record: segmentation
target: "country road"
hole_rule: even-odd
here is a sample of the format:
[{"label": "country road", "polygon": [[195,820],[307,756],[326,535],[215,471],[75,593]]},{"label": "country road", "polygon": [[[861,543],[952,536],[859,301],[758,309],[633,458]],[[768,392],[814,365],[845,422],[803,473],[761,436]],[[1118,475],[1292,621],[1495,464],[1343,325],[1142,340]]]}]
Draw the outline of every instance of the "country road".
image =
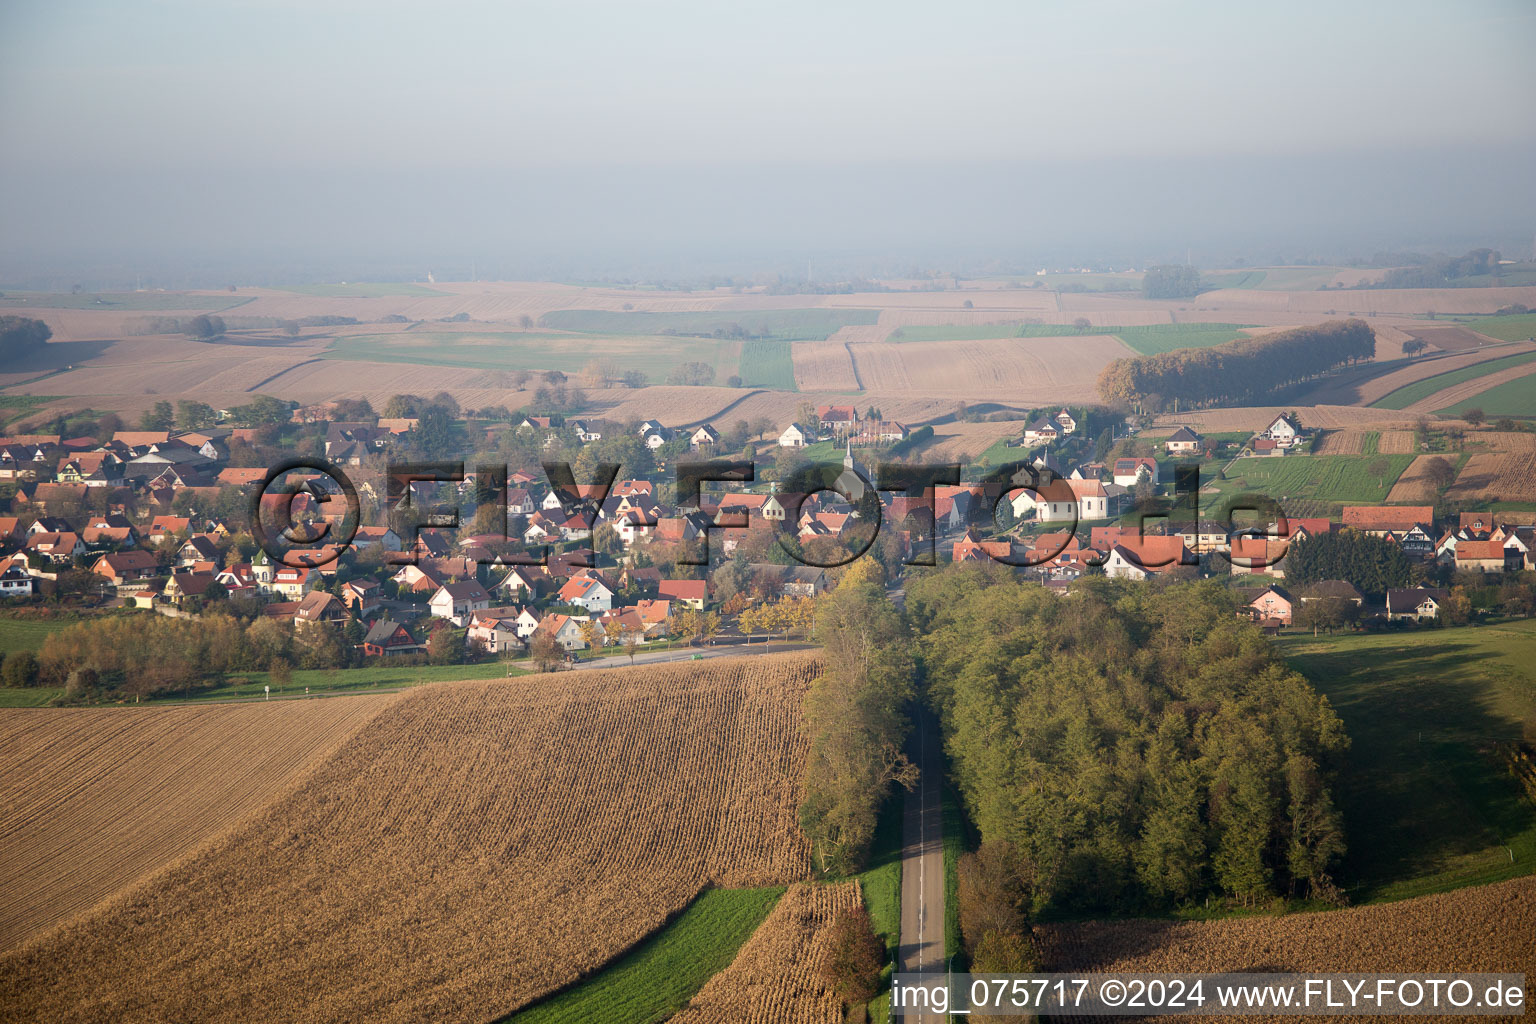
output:
[{"label": "country road", "polygon": [[[697,654],[703,659],[763,655],[810,649],[816,644],[796,642],[775,642],[771,643],[736,644],[690,648],[676,648],[662,651],[638,652],[632,662],[636,665],[641,665],[690,660]],[[574,671],[581,670],[626,667],[631,663],[627,655],[620,654],[591,659],[585,659],[563,669]]]},{"label": "country road", "polygon": [[[905,973],[937,973],[945,970],[945,945],[944,868],[942,846],[941,764],[938,731],[932,715],[925,708],[916,714],[906,753],[921,770],[917,787],[906,795],[903,828],[901,938],[898,953],[898,971]],[[939,1024],[948,1018],[945,1014],[924,1012],[903,1017],[907,1024]]]}]

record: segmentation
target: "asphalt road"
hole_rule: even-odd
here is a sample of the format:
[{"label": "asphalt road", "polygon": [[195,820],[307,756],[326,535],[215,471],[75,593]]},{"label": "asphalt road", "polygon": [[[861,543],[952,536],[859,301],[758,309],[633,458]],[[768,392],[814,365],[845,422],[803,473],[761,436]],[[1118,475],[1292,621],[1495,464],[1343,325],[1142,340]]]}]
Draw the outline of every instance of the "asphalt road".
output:
[{"label": "asphalt road", "polygon": [[[921,771],[916,788],[907,794],[904,803],[902,879],[901,940],[898,950],[898,969],[904,973],[938,973],[944,971],[944,871],[942,847],[941,766],[938,731],[931,714],[924,709],[916,716],[906,752]],[[948,1015],[927,1012],[903,1017],[907,1024],[941,1024]]]},{"label": "asphalt road", "polygon": [[[701,655],[703,659],[760,655],[807,649],[816,645],[797,642],[776,642],[772,643],[736,644],[674,649],[636,653],[634,664],[639,665],[692,660],[694,655]],[[629,666],[630,660],[627,655],[623,654],[584,660],[564,667],[569,670],[603,669]]]}]

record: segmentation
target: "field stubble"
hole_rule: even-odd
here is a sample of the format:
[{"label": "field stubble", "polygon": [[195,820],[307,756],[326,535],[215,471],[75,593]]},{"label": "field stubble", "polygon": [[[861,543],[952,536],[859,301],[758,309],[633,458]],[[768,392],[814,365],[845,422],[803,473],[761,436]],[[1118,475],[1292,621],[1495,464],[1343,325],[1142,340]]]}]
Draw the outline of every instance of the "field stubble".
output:
[{"label": "field stubble", "polygon": [[478,1021],[501,1016],[595,971],[681,910],[707,883],[750,888],[805,878],[810,862],[796,823],[798,781],[806,749],[800,702],[820,663],[812,653],[427,687],[392,703],[306,778],[245,825],[87,915],[0,957],[0,1020]]}]

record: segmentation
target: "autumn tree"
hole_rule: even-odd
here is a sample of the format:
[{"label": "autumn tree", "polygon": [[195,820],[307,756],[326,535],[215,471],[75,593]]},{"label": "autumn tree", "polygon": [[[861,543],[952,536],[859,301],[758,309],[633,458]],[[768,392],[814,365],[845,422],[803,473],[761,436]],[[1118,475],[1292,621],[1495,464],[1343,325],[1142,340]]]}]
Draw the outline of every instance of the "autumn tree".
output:
[{"label": "autumn tree", "polygon": [[909,724],[905,709],[913,694],[913,665],[905,624],[879,584],[878,567],[866,559],[852,566],[835,590],[817,602],[814,634],[825,650],[825,671],[812,685],[804,708],[811,747],[802,786],[800,824],[810,839],[817,867],[826,874],[856,871],[866,860],[880,808],[893,782],[911,786],[917,771],[901,752]]},{"label": "autumn tree", "polygon": [[547,672],[564,660],[565,650],[553,634],[547,630],[538,630],[533,635],[529,644],[530,657],[542,672]]},{"label": "autumn tree", "polygon": [[823,979],[847,1007],[868,1002],[877,994],[885,956],[885,945],[875,933],[871,919],[863,904],[859,902],[838,914],[829,931],[827,955],[820,968]]}]

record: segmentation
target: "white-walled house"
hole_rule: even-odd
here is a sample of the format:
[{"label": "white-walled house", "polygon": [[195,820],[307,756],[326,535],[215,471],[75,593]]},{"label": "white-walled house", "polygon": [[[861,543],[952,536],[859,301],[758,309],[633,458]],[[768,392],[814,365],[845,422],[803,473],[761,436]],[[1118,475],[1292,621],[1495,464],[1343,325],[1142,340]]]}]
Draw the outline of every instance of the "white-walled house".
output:
[{"label": "white-walled house", "polygon": [[798,423],[791,423],[778,437],[778,446],[788,448],[804,448],[813,440],[813,436],[809,430]]},{"label": "white-walled house", "polygon": [[448,619],[458,626],[466,625],[474,613],[489,609],[491,601],[490,596],[477,581],[469,580],[442,585],[429,601],[431,616]]}]

